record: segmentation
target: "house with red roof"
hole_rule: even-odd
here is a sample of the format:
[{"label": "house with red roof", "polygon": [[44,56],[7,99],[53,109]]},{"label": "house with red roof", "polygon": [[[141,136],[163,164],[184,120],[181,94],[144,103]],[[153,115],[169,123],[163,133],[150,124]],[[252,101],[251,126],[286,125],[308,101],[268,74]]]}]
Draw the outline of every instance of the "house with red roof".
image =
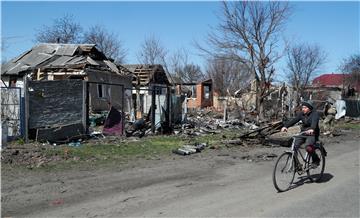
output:
[{"label": "house with red roof", "polygon": [[324,74],[314,78],[312,84],[317,87],[328,87],[335,88],[335,87],[343,89],[349,89],[354,88],[356,92],[360,92],[360,80],[358,79],[354,79],[351,74],[332,73],[330,74]]}]

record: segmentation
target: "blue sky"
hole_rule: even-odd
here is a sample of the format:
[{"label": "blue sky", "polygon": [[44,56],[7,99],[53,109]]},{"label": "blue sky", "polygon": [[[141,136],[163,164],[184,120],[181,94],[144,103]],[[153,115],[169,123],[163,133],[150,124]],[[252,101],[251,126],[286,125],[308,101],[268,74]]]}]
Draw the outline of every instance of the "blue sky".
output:
[{"label": "blue sky", "polygon": [[[2,53],[2,58],[9,59],[17,56],[34,46],[34,38],[36,31],[44,25],[51,25],[54,19],[59,18],[67,14],[72,14],[77,22],[85,29],[92,25],[98,24],[103,25],[110,31],[118,35],[123,44],[124,48],[128,50],[127,63],[137,63],[136,55],[145,36],[155,35],[167,49],[171,53],[180,48],[185,48],[190,54],[190,61],[196,64],[203,65],[202,58],[197,55],[198,51],[193,46],[192,42],[195,40],[200,41],[204,39],[211,26],[216,26],[218,22],[216,15],[220,9],[220,1],[200,1],[196,2],[188,1],[168,2],[164,1],[152,2],[147,1],[137,2],[114,1],[106,2],[81,1],[77,2],[66,1],[58,2],[35,2],[1,1],[1,36],[5,41],[7,46]],[[327,61],[320,73],[338,72],[338,67],[343,59],[351,55],[359,52],[360,39],[359,35],[360,27],[359,20],[360,1],[346,2],[325,1],[321,2],[302,1],[300,2],[291,2],[293,12],[286,26],[283,36],[293,42],[317,43],[328,55]],[[276,66],[280,76],[285,69],[285,61],[281,60]]]}]

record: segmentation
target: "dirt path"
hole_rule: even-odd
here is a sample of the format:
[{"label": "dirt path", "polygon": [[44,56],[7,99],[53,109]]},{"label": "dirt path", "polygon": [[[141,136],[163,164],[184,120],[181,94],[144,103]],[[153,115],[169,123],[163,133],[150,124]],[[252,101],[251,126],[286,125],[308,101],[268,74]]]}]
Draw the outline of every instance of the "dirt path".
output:
[{"label": "dirt path", "polygon": [[[133,164],[125,169],[113,168],[90,170],[57,172],[49,173],[43,172],[39,173],[10,171],[3,172],[2,179],[2,216],[51,217],[151,217],[210,217],[276,216],[310,216],[314,215],[327,216],[335,216],[348,215],[348,217],[359,215],[359,201],[358,197],[359,181],[358,173],[359,167],[359,147],[356,138],[360,139],[358,133],[345,133],[349,136],[344,135],[339,137],[326,139],[329,156],[326,169],[326,182],[319,184],[304,184],[288,192],[279,194],[272,186],[271,175],[274,162],[267,154],[279,154],[286,148],[278,147],[266,147],[260,146],[250,150],[238,147],[216,150],[211,150],[185,157],[173,155],[160,160],[142,161]],[[323,212],[313,209],[314,214],[302,214],[308,203],[311,199],[320,201],[334,191],[341,191],[340,199],[333,199]],[[297,213],[293,213],[292,204],[297,204]],[[351,203],[341,204],[343,200],[352,199]],[[337,156],[333,154],[342,154]]]}]

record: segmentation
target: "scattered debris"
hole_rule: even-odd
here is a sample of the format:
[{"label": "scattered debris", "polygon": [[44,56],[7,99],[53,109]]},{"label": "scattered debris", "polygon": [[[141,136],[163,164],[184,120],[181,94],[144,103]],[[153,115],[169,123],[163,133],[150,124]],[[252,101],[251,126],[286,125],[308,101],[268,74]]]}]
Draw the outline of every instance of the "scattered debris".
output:
[{"label": "scattered debris", "polygon": [[90,133],[90,138],[101,139],[101,138],[105,138],[105,137],[102,132],[98,131],[92,131],[94,132]]},{"label": "scattered debris", "polygon": [[181,155],[189,155],[194,153],[201,152],[207,145],[206,143],[202,143],[198,144],[197,143],[194,145],[184,145],[177,149],[175,149],[174,148],[173,153]]},{"label": "scattered debris", "polygon": [[73,147],[79,147],[81,145],[81,141],[75,141],[77,142],[72,142],[68,143],[68,146]]},{"label": "scattered debris", "polygon": [[277,157],[277,155],[272,153],[263,153],[265,154],[255,155],[245,155],[241,157],[241,158],[246,160],[250,162],[268,161],[272,160]]},{"label": "scattered debris", "polygon": [[239,136],[239,138],[244,138],[249,137],[247,138],[261,137],[265,137],[265,136],[273,134],[280,131],[283,125],[282,121],[276,121],[278,122],[271,123],[263,127],[259,128],[257,128],[251,131],[246,133]]},{"label": "scattered debris", "polygon": [[151,128],[151,126],[150,122],[145,120],[146,119],[140,118],[142,119],[139,119],[129,125],[128,128],[126,128],[125,132],[127,137],[134,136],[143,137],[147,131]]}]

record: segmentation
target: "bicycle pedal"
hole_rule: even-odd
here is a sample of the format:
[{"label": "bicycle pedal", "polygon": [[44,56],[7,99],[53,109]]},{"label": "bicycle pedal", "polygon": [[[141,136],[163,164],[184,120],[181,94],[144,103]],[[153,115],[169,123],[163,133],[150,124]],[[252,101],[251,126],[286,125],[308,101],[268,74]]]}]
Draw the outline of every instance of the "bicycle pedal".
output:
[{"label": "bicycle pedal", "polygon": [[295,171],[300,175],[303,174],[305,172],[303,168],[299,168]]}]

